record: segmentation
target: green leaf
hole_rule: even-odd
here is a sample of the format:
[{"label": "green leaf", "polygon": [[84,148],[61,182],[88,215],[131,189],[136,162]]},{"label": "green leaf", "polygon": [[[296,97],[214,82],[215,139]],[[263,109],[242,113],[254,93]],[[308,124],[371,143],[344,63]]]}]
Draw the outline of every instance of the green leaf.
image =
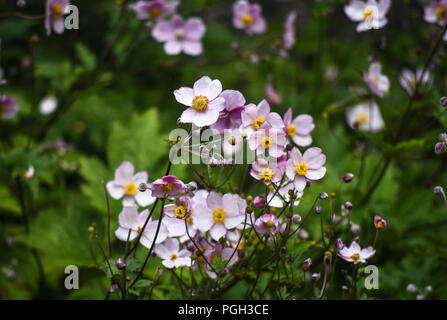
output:
[{"label": "green leaf", "polygon": [[75,48],[76,48],[77,55],[80,60],[80,61],[85,68],[90,71],[94,69],[97,63],[95,55],[84,45],[81,43],[77,43]]}]

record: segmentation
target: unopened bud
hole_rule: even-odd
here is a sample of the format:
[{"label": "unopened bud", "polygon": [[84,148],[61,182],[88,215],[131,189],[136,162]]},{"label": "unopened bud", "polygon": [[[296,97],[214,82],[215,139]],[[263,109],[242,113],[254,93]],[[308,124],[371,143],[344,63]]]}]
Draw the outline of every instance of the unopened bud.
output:
[{"label": "unopened bud", "polygon": [[306,179],[306,186],[307,188],[311,187],[312,183],[311,180]]},{"label": "unopened bud", "polygon": [[351,210],[353,206],[351,202],[348,201],[343,204],[343,205],[345,209],[349,211]]},{"label": "unopened bud", "polygon": [[262,196],[256,196],[253,201],[253,205],[257,208],[261,208],[265,206],[266,202],[266,199]]},{"label": "unopened bud", "polygon": [[88,228],[88,232],[91,233],[93,233],[95,231],[95,227],[93,226],[89,226]]},{"label": "unopened bud", "polygon": [[343,239],[339,238],[335,241],[337,242],[335,243],[338,250],[342,250],[345,246],[345,245],[342,240]]},{"label": "unopened bud", "polygon": [[321,273],[313,273],[311,277],[313,282],[318,282],[321,276]]},{"label": "unopened bud", "polygon": [[342,180],[346,183],[347,183],[351,182],[354,178],[354,174],[350,173],[346,173],[343,177]]},{"label": "unopened bud", "polygon": [[438,186],[434,187],[434,194],[437,195],[444,195],[444,191],[442,187],[441,186]]},{"label": "unopened bud", "polygon": [[246,209],[246,213],[250,214],[253,213],[254,210],[253,209],[251,206],[247,206]]},{"label": "unopened bud", "polygon": [[315,212],[316,214],[320,214],[321,213],[323,209],[322,210],[322,206],[318,205],[315,207]]},{"label": "unopened bud", "polygon": [[301,221],[301,216],[297,214],[294,214],[292,217],[292,222],[296,224],[299,224]]},{"label": "unopened bud", "polygon": [[112,284],[109,289],[110,294],[111,293],[114,293],[118,291],[119,288],[117,284]]},{"label": "unopened bud", "polygon": [[33,34],[30,38],[29,40],[30,46],[34,47],[40,40],[39,36],[37,34]]},{"label": "unopened bud", "polygon": [[246,198],[246,201],[249,202],[253,201],[253,197],[250,195],[249,194]]},{"label": "unopened bud", "polygon": [[325,255],[326,260],[331,261],[332,259],[332,253],[329,251],[325,251],[324,255]]},{"label": "unopened bud", "polygon": [[328,198],[328,194],[324,192],[322,192],[319,194],[319,198],[322,200],[324,200]]},{"label": "unopened bud", "polygon": [[145,192],[148,188],[149,187],[145,184],[147,183],[140,183],[139,186],[139,191],[141,192]]},{"label": "unopened bud", "polygon": [[441,97],[440,102],[441,106],[446,107],[447,107],[447,98],[446,96],[442,96],[444,97]]},{"label": "unopened bud", "polygon": [[442,133],[438,136],[438,140],[441,142],[447,142],[447,133]]},{"label": "unopened bud", "polygon": [[293,145],[289,144],[287,144],[286,147],[286,151],[291,151],[293,149]]},{"label": "unopened bud", "polygon": [[308,271],[310,268],[312,264],[312,262],[311,258],[306,258],[308,259],[305,259],[302,265],[302,270],[304,271]]},{"label": "unopened bud", "polygon": [[116,261],[116,266],[119,270],[123,270],[126,266],[126,261],[122,258],[118,258]]},{"label": "unopened bud", "polygon": [[438,155],[443,153],[447,151],[447,146],[446,142],[439,142],[437,143],[436,144],[434,150],[435,154]]}]

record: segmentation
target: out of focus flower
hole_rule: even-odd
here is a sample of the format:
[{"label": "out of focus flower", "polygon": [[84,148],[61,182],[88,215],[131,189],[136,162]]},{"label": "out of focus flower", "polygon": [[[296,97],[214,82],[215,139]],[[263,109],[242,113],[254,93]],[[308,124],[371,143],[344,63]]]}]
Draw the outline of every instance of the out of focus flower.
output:
[{"label": "out of focus flower", "polygon": [[374,219],[374,224],[376,228],[376,229],[380,230],[385,228],[386,226],[386,220],[385,220],[379,216],[375,216]]},{"label": "out of focus flower", "polygon": [[167,196],[175,196],[180,193],[186,193],[187,189],[186,185],[181,181],[176,178],[176,176],[169,175],[157,180],[152,183],[151,188],[153,196],[159,198],[163,198]]},{"label": "out of focus flower", "polygon": [[30,179],[33,178],[33,177],[35,173],[35,169],[33,165],[30,165],[26,171],[24,175],[24,176],[26,179]]},{"label": "out of focus flower", "polygon": [[184,249],[180,250],[179,240],[175,238],[167,238],[163,244],[158,244],[155,249],[155,254],[163,260],[162,263],[165,267],[170,269],[175,268],[186,266],[186,267],[190,267],[192,262],[191,259],[191,253],[188,249]]},{"label": "out of focus flower", "polygon": [[400,84],[411,97],[414,94],[416,87],[418,81],[420,81],[420,84],[430,84],[431,80],[431,76],[429,70],[425,71],[423,75],[422,74],[423,70],[422,68],[418,68],[415,73],[412,71],[408,69],[403,69],[401,74],[399,78],[399,82]]},{"label": "out of focus flower", "polygon": [[293,182],[295,188],[299,191],[303,191],[306,185],[306,178],[310,180],[318,180],[324,177],[327,168],[323,166],[326,161],[326,156],[322,152],[320,148],[313,147],[308,149],[302,155],[298,148],[293,148],[290,154],[290,159],[287,161],[286,174],[289,180]]},{"label": "out of focus flower", "polygon": [[282,178],[282,172],[277,165],[276,161],[268,161],[264,159],[260,158],[253,162],[250,172],[251,176],[257,180],[262,180],[266,185],[270,185],[272,182],[275,183],[280,182]]},{"label": "out of focus flower", "polygon": [[248,35],[259,34],[264,32],[266,28],[266,24],[265,20],[262,15],[262,9],[260,5],[256,3],[251,5],[248,1],[243,0],[239,0],[233,4],[233,24],[236,29],[243,29]]},{"label": "out of focus flower", "polygon": [[284,48],[288,50],[292,48],[295,43],[295,37],[296,29],[294,23],[295,25],[296,16],[297,16],[296,12],[292,12],[288,14],[288,15],[285,22],[285,31],[283,37],[283,44]]},{"label": "out of focus flower", "polygon": [[439,155],[447,151],[447,143],[445,142],[439,142],[435,144],[435,146],[434,151],[436,155]]},{"label": "out of focus flower", "polygon": [[337,238],[336,243],[337,250],[342,250],[345,246],[345,245],[342,240],[341,238]]},{"label": "out of focus flower", "polygon": [[245,103],[246,101],[244,97],[239,91],[233,90],[224,90],[219,96],[224,99],[224,109],[220,113],[219,117],[215,123],[210,126],[212,129],[216,130],[220,134],[224,133],[224,129],[237,129],[242,125],[241,114],[245,107]]},{"label": "out of focus flower", "polygon": [[381,69],[382,69],[380,62],[373,62],[370,66],[368,72],[363,72],[363,77],[365,81],[369,87],[372,92],[380,97],[383,97],[385,93],[389,90],[390,84],[388,77],[382,73]]},{"label": "out of focus flower", "polygon": [[39,109],[40,113],[44,115],[50,114],[54,112],[57,108],[58,104],[56,97],[52,96],[47,96],[40,102]]},{"label": "out of focus flower", "polygon": [[284,115],[284,120],[285,132],[290,139],[297,145],[302,147],[309,146],[312,142],[312,138],[310,134],[315,127],[312,116],[305,114],[299,115],[294,119],[292,121],[292,110],[290,107]]},{"label": "out of focus flower", "polygon": [[[275,191],[277,190],[272,191],[268,194],[267,201],[269,206],[271,207],[280,208],[284,207],[285,203],[290,201],[290,192],[294,192],[296,196],[296,199],[298,199],[302,197],[303,193],[300,191],[295,190],[293,182],[291,182],[279,188],[278,192]],[[294,206],[297,206],[299,204],[299,200],[294,200]]]},{"label": "out of focus flower", "polygon": [[129,161],[124,161],[115,171],[115,175],[114,180],[108,182],[106,186],[107,189],[112,198],[117,199],[123,198],[122,202],[123,206],[134,206],[136,203],[143,207],[147,206],[153,203],[155,199],[149,190],[142,192],[138,191],[138,186],[142,183],[147,184],[148,180],[148,175],[146,171],[141,171],[134,174],[134,167]]},{"label": "out of focus flower", "polygon": [[337,252],[338,256],[346,261],[351,262],[355,263],[353,264],[363,263],[375,254],[375,250],[372,246],[362,249],[357,242],[353,241],[349,247],[345,247]]},{"label": "out of focus flower", "polygon": [[169,21],[159,21],[152,31],[152,35],[156,41],[164,43],[164,49],[167,55],[177,55],[183,52],[188,55],[196,56],[201,54],[203,50],[201,40],[206,30],[205,26],[200,18],[189,18],[186,22],[180,15],[176,15]]},{"label": "out of focus flower", "polygon": [[431,1],[430,4],[425,7],[424,12],[424,20],[429,23],[437,23],[442,26],[446,24],[447,18],[447,1],[445,0],[441,0],[439,1]]},{"label": "out of focus flower", "polygon": [[305,259],[302,265],[303,272],[304,271],[308,271],[310,268],[312,264],[312,262],[311,258],[306,258],[308,259]]},{"label": "out of focus flower", "polygon": [[240,212],[238,204],[234,199],[234,196],[230,194],[220,195],[217,192],[211,191],[207,197],[206,201],[206,205],[202,204],[195,205],[192,215],[193,223],[201,232],[205,232],[209,231],[212,238],[217,241],[226,234],[227,230],[235,228],[244,221],[245,215]]},{"label": "out of focus flower", "polygon": [[201,127],[214,124],[218,119],[221,111],[223,111],[225,107],[225,99],[219,96],[222,91],[222,86],[220,80],[212,80],[208,77],[204,76],[194,83],[194,88],[182,87],[174,91],[174,96],[178,102],[189,107],[181,114],[180,122],[185,123],[192,123],[197,126]]},{"label": "out of focus flower", "polygon": [[[148,219],[149,211],[146,209],[139,213],[136,207],[124,207],[119,215],[119,226],[115,233],[117,238],[122,241],[133,240],[141,233],[143,233],[140,239],[140,243],[146,247],[150,248],[155,238],[156,232],[158,225],[158,221],[153,221],[151,217],[143,231],[144,223]],[[160,243],[164,241],[168,235],[168,230],[162,223],[161,225],[156,239],[156,243]]]},{"label": "out of focus flower", "polygon": [[413,293],[418,291],[417,287],[412,283],[411,283],[407,285],[406,290],[409,292]]},{"label": "out of focus flower", "polygon": [[269,102],[275,105],[277,105],[281,104],[282,100],[282,98],[279,92],[275,90],[274,86],[273,86],[272,82],[268,82],[265,88],[266,97]]},{"label": "out of focus flower", "polygon": [[0,117],[5,118],[11,118],[15,116],[19,110],[19,107],[16,102],[16,98],[2,95],[1,97],[0,95]]},{"label": "out of focus flower", "polygon": [[389,9],[391,4],[391,0],[379,0],[378,2],[375,0],[360,1],[358,0],[351,0],[349,4],[344,7],[344,10],[349,19],[359,23],[357,27],[357,32],[361,32],[366,31],[372,29],[378,29],[382,28],[386,25],[388,21],[386,15]]},{"label": "out of focus flower", "polygon": [[283,130],[281,129],[272,128],[270,124],[266,123],[261,126],[260,129],[252,133],[249,138],[248,143],[250,150],[256,150],[256,155],[263,155],[268,151],[270,157],[278,158],[284,154],[284,147],[287,141],[286,136]]},{"label": "out of focus flower", "polygon": [[172,14],[174,14],[179,4],[177,1],[170,1],[156,0],[154,1],[139,1],[133,4],[129,5],[129,7],[136,15],[140,19],[161,19]]},{"label": "out of focus flower", "polygon": [[62,34],[65,28],[65,24],[63,15],[64,15],[66,9],[70,4],[69,0],[47,0],[46,9],[45,23],[45,27],[47,32],[47,36],[51,34],[52,30],[58,34]]},{"label": "out of focus flower", "polygon": [[270,214],[265,214],[260,217],[255,221],[254,226],[255,230],[260,234],[264,234],[271,231],[274,235],[275,234],[279,232],[281,228],[281,224],[278,218],[273,214],[269,213]]},{"label": "out of focus flower", "polygon": [[245,110],[241,113],[242,125],[241,130],[249,136],[254,132],[260,129],[263,124],[265,123],[269,124],[272,128],[279,129],[283,128],[284,124],[279,114],[274,112],[270,112],[270,106],[266,100],[262,100],[258,105],[250,104],[246,106]]},{"label": "out of focus flower", "polygon": [[372,101],[361,103],[350,109],[346,113],[346,118],[348,123],[350,127],[355,128],[366,131],[375,132],[381,131],[384,127],[384,123],[380,111],[376,102],[371,100]]},{"label": "out of focus flower", "polygon": [[256,196],[253,201],[253,205],[257,208],[261,208],[265,206],[266,205],[266,201],[265,197],[261,196]]}]

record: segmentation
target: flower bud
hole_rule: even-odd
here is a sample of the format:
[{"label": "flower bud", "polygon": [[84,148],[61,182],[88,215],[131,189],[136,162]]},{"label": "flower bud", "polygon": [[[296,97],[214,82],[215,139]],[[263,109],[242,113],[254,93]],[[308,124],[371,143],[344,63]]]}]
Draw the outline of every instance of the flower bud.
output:
[{"label": "flower bud", "polygon": [[351,229],[351,231],[354,235],[358,235],[360,232],[360,226],[358,224],[354,224],[354,222],[351,226],[350,231]]},{"label": "flower bud", "polygon": [[246,213],[250,214],[253,213],[254,210],[253,209],[251,206],[247,206],[246,209]]},{"label": "flower bud", "polygon": [[111,284],[110,289],[109,287],[109,292],[112,293],[113,293],[117,292],[119,288],[117,284]]},{"label": "flower bud", "polygon": [[343,204],[343,205],[346,210],[350,211],[352,208],[352,203],[348,201]]},{"label": "flower bud", "polygon": [[266,202],[266,199],[262,196],[256,196],[253,201],[253,205],[257,208],[261,208],[265,206]]},{"label": "flower bud", "polygon": [[291,144],[287,144],[286,147],[286,151],[291,151],[293,149],[293,145]]},{"label": "flower bud", "polygon": [[346,183],[350,183],[354,178],[354,174],[350,173],[346,173],[343,177],[342,180]]},{"label": "flower bud", "polygon": [[145,192],[148,188],[148,186],[144,183],[140,183],[139,186],[139,191],[141,192]]},{"label": "flower bud", "polygon": [[292,222],[296,224],[299,224],[301,221],[301,216],[297,214],[294,214],[292,217]]},{"label": "flower bud", "polygon": [[307,188],[311,187],[312,183],[311,180],[306,179],[306,186]]},{"label": "flower bud", "polygon": [[249,202],[253,201],[253,197],[250,195],[249,194],[246,198],[246,201]]},{"label": "flower bud", "polygon": [[446,96],[442,96],[444,97],[441,97],[440,102],[441,106],[446,107],[447,107],[447,98]]},{"label": "flower bud", "polygon": [[302,265],[302,270],[304,271],[308,271],[310,268],[312,264],[312,262],[311,258],[306,258],[308,259],[305,259]]},{"label": "flower bud", "polygon": [[437,195],[442,195],[440,196],[444,195],[444,191],[442,187],[441,186],[438,186],[434,187],[434,194]]},{"label": "flower bud", "polygon": [[318,204],[315,208],[315,212],[316,214],[320,214],[322,211],[323,210],[321,206],[319,205]]},{"label": "flower bud", "polygon": [[319,194],[319,198],[322,200],[324,200],[328,198],[328,194],[324,192],[322,192]]},{"label": "flower bud", "polygon": [[118,258],[116,261],[116,266],[119,270],[123,270],[126,266],[126,261],[122,258]]},{"label": "flower bud", "polygon": [[442,133],[438,136],[438,140],[441,142],[447,142],[447,133]]},{"label": "flower bud", "polygon": [[318,282],[321,276],[321,273],[313,273],[311,277],[313,282]]},{"label": "flower bud", "polygon": [[443,153],[447,151],[447,144],[444,142],[439,142],[437,143],[436,144],[434,150],[435,154],[438,155]]},{"label": "flower bud", "polygon": [[343,239],[339,238],[335,241],[337,242],[335,243],[338,250],[342,250],[345,246],[345,245],[342,240]]},{"label": "flower bud", "polygon": [[329,251],[325,251],[324,255],[326,259],[326,260],[331,261],[332,259],[332,253]]},{"label": "flower bud", "polygon": [[429,293],[432,292],[432,287],[429,285],[425,287],[425,292]]}]

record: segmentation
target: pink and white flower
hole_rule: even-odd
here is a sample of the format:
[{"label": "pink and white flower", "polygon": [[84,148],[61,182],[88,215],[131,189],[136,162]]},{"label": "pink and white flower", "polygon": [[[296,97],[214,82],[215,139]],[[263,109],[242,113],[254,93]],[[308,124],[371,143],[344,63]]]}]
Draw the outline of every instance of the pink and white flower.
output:
[{"label": "pink and white flower", "polygon": [[195,205],[192,215],[193,223],[201,232],[205,232],[209,231],[212,238],[217,241],[226,234],[227,230],[235,228],[244,221],[245,216],[239,210],[238,202],[234,200],[234,195],[230,194],[220,195],[216,192],[213,191],[209,193],[206,201],[206,205],[202,204]]},{"label": "pink and white flower", "polygon": [[217,244],[212,248],[205,250],[205,257],[208,263],[204,262],[204,268],[209,277],[213,279],[217,278],[216,274],[210,266],[209,264],[215,266],[217,262],[217,259],[219,259],[223,262],[229,261],[227,264],[226,268],[230,268],[233,264],[237,262],[238,258],[238,253],[232,248],[224,248],[221,244]]},{"label": "pink and white flower", "polygon": [[286,174],[289,180],[293,182],[294,186],[297,191],[302,192],[306,185],[306,178],[310,180],[318,180],[324,177],[326,170],[324,166],[327,157],[323,154],[321,149],[316,147],[308,148],[302,155],[298,148],[293,148],[290,154],[290,158],[287,162],[286,170]]},{"label": "pink and white flower", "polygon": [[272,128],[279,129],[283,128],[284,124],[279,114],[275,112],[270,112],[270,106],[264,98],[258,105],[250,104],[246,106],[245,110],[241,113],[242,125],[241,130],[249,136],[254,132],[260,129],[263,124],[265,123],[269,124]]},{"label": "pink and white flower", "polygon": [[262,180],[266,185],[270,185],[272,183],[277,183],[281,181],[283,173],[277,165],[276,161],[268,161],[264,159],[260,158],[253,162],[250,172],[251,176],[257,180]]},{"label": "pink and white flower", "polygon": [[266,99],[267,97],[268,102],[269,102],[274,105],[278,105],[281,104],[282,100],[281,94],[275,89],[273,84],[272,81],[269,81],[266,86],[265,89]]},{"label": "pink and white flower", "polygon": [[372,246],[362,249],[356,241],[353,241],[349,247],[344,247],[338,251],[337,255],[346,261],[351,262],[355,264],[361,263],[365,263],[367,259],[371,258],[375,253],[375,249]]},{"label": "pink and white flower", "polygon": [[284,128],[285,132],[290,139],[297,145],[303,147],[309,146],[312,142],[311,133],[315,127],[312,116],[305,114],[298,115],[296,118],[292,120],[292,110],[290,107],[284,115]]},{"label": "pink and white flower", "polygon": [[238,129],[242,125],[241,114],[245,107],[245,103],[246,101],[243,95],[239,91],[233,90],[224,90],[219,96],[224,99],[224,109],[220,113],[219,117],[215,123],[209,127],[221,134],[226,130]]},{"label": "pink and white flower", "polygon": [[152,195],[150,189],[143,192],[139,192],[139,185],[143,183],[147,185],[148,179],[148,175],[146,171],[141,171],[134,174],[134,167],[129,161],[124,161],[115,171],[115,175],[114,180],[108,182],[106,186],[107,189],[112,198],[117,199],[123,198],[122,202],[123,206],[134,206],[137,204],[140,206],[145,207],[153,203],[155,199]]},{"label": "pink and white flower", "polygon": [[276,158],[282,157],[285,151],[284,148],[287,142],[286,135],[282,129],[278,129],[272,128],[268,123],[264,123],[260,129],[252,133],[249,138],[248,141],[249,148],[252,150],[256,150],[256,155],[264,155],[268,150],[269,156]]},{"label": "pink and white flower", "polygon": [[386,220],[385,221],[382,217],[378,216],[375,216],[374,219],[374,225],[378,231],[379,230],[384,229],[386,226],[387,225]]},{"label": "pink and white flower", "polygon": [[[436,23],[442,26],[444,26],[447,21],[447,0],[442,0],[438,1],[431,1],[429,5],[427,5],[424,9],[424,20],[429,23]],[[446,36],[444,36],[444,40],[446,40]]]},{"label": "pink and white flower", "polygon": [[137,18],[142,20],[149,19],[161,19],[165,17],[175,13],[179,3],[178,1],[170,1],[156,0],[154,1],[139,1],[133,4],[129,5],[129,8],[136,14]]},{"label": "pink and white flower", "polygon": [[284,48],[288,50],[292,48],[295,43],[295,37],[296,29],[294,23],[295,25],[296,16],[297,16],[296,12],[292,12],[288,14],[288,15],[285,22],[285,31],[283,37],[283,44]]},{"label": "pink and white flower", "polygon": [[245,30],[246,34],[250,35],[263,33],[266,28],[266,24],[265,20],[262,15],[262,9],[260,5],[256,3],[251,5],[248,1],[243,0],[239,0],[233,4],[233,24],[236,29],[241,29]]},{"label": "pink and white flower", "polygon": [[423,71],[423,68],[418,68],[415,73],[411,70],[407,69],[403,69],[399,78],[399,82],[406,92],[411,96],[414,94],[416,87],[418,80],[422,86],[423,83],[424,84],[428,84],[430,87],[431,83],[432,77],[429,71],[427,69],[422,75]]},{"label": "pink and white flower", "polygon": [[186,248],[180,250],[180,245],[178,239],[174,238],[167,238],[165,242],[156,246],[155,251],[158,257],[159,257],[163,260],[162,263],[165,267],[170,269],[174,268],[183,267],[190,267],[192,263],[191,258],[191,252]]},{"label": "pink and white flower", "polygon": [[255,221],[254,226],[255,229],[258,233],[263,234],[270,232],[274,234],[280,232],[281,228],[281,224],[278,218],[273,214],[268,213],[270,214],[265,214],[260,217]]},{"label": "pink and white flower", "polygon": [[357,32],[361,32],[366,31],[372,29],[378,29],[382,28],[386,25],[388,21],[386,15],[391,5],[391,0],[378,0],[380,1],[372,0],[363,1],[357,0],[351,0],[349,4],[344,7],[344,10],[349,19],[359,23],[357,27]]},{"label": "pink and white flower", "polygon": [[45,27],[48,35],[52,34],[51,33],[53,29],[56,34],[61,34],[65,31],[65,26],[64,15],[67,8],[70,4],[69,0],[47,0],[46,7],[45,23]]},{"label": "pink and white flower", "polygon": [[381,72],[382,68],[380,62],[373,62],[370,66],[368,72],[364,72],[363,75],[364,80],[367,84],[372,92],[382,98],[387,91],[388,91],[390,87],[390,83],[388,77]]},{"label": "pink and white flower", "polygon": [[16,98],[2,95],[0,97],[0,117],[3,118],[12,118],[16,115],[19,110],[19,106],[17,105]]},{"label": "pink and white flower", "polygon": [[[268,206],[278,208],[282,208],[287,204],[284,202],[290,202],[290,196],[289,191],[292,190],[296,193],[297,197],[296,199],[298,199],[302,197],[304,192],[295,190],[294,185],[293,183],[289,183],[279,188],[278,192],[274,191],[270,191],[267,197]],[[298,205],[300,201],[295,199],[294,203],[294,207]]]},{"label": "pink and white flower", "polygon": [[349,126],[353,128],[357,128],[364,131],[375,132],[381,131],[384,127],[384,122],[380,112],[380,109],[375,101],[371,100],[372,101],[361,103],[346,111],[346,118]]},{"label": "pink and white flower", "polygon": [[[139,213],[137,207],[124,207],[119,215],[119,226],[115,233],[117,238],[122,241],[133,240],[141,233],[143,232],[139,242],[146,247],[150,248],[154,240],[158,226],[158,221],[153,221],[150,217],[147,224],[143,231],[144,225],[149,215],[149,211],[146,209]],[[160,243],[164,241],[168,235],[168,230],[162,223],[160,226],[159,232],[155,241],[156,243]]]},{"label": "pink and white flower", "polygon": [[189,107],[181,114],[180,122],[185,123],[192,123],[198,127],[202,127],[214,124],[218,120],[221,111],[223,111],[225,107],[225,99],[219,96],[222,91],[222,86],[220,80],[212,80],[208,77],[204,76],[194,83],[194,88],[182,87],[174,91],[174,95],[177,101],[178,102]]},{"label": "pink and white flower", "polygon": [[176,176],[169,175],[155,181],[151,184],[152,195],[157,198],[163,198],[167,196],[171,197],[175,196],[180,193],[187,193],[187,186],[181,181],[176,178]]},{"label": "pink and white flower", "polygon": [[186,22],[180,15],[176,15],[169,21],[159,21],[152,31],[152,35],[156,41],[164,43],[164,49],[167,55],[177,55],[183,52],[188,55],[196,56],[201,54],[203,50],[201,40],[204,35],[206,30],[205,26],[200,18],[189,18]]}]

